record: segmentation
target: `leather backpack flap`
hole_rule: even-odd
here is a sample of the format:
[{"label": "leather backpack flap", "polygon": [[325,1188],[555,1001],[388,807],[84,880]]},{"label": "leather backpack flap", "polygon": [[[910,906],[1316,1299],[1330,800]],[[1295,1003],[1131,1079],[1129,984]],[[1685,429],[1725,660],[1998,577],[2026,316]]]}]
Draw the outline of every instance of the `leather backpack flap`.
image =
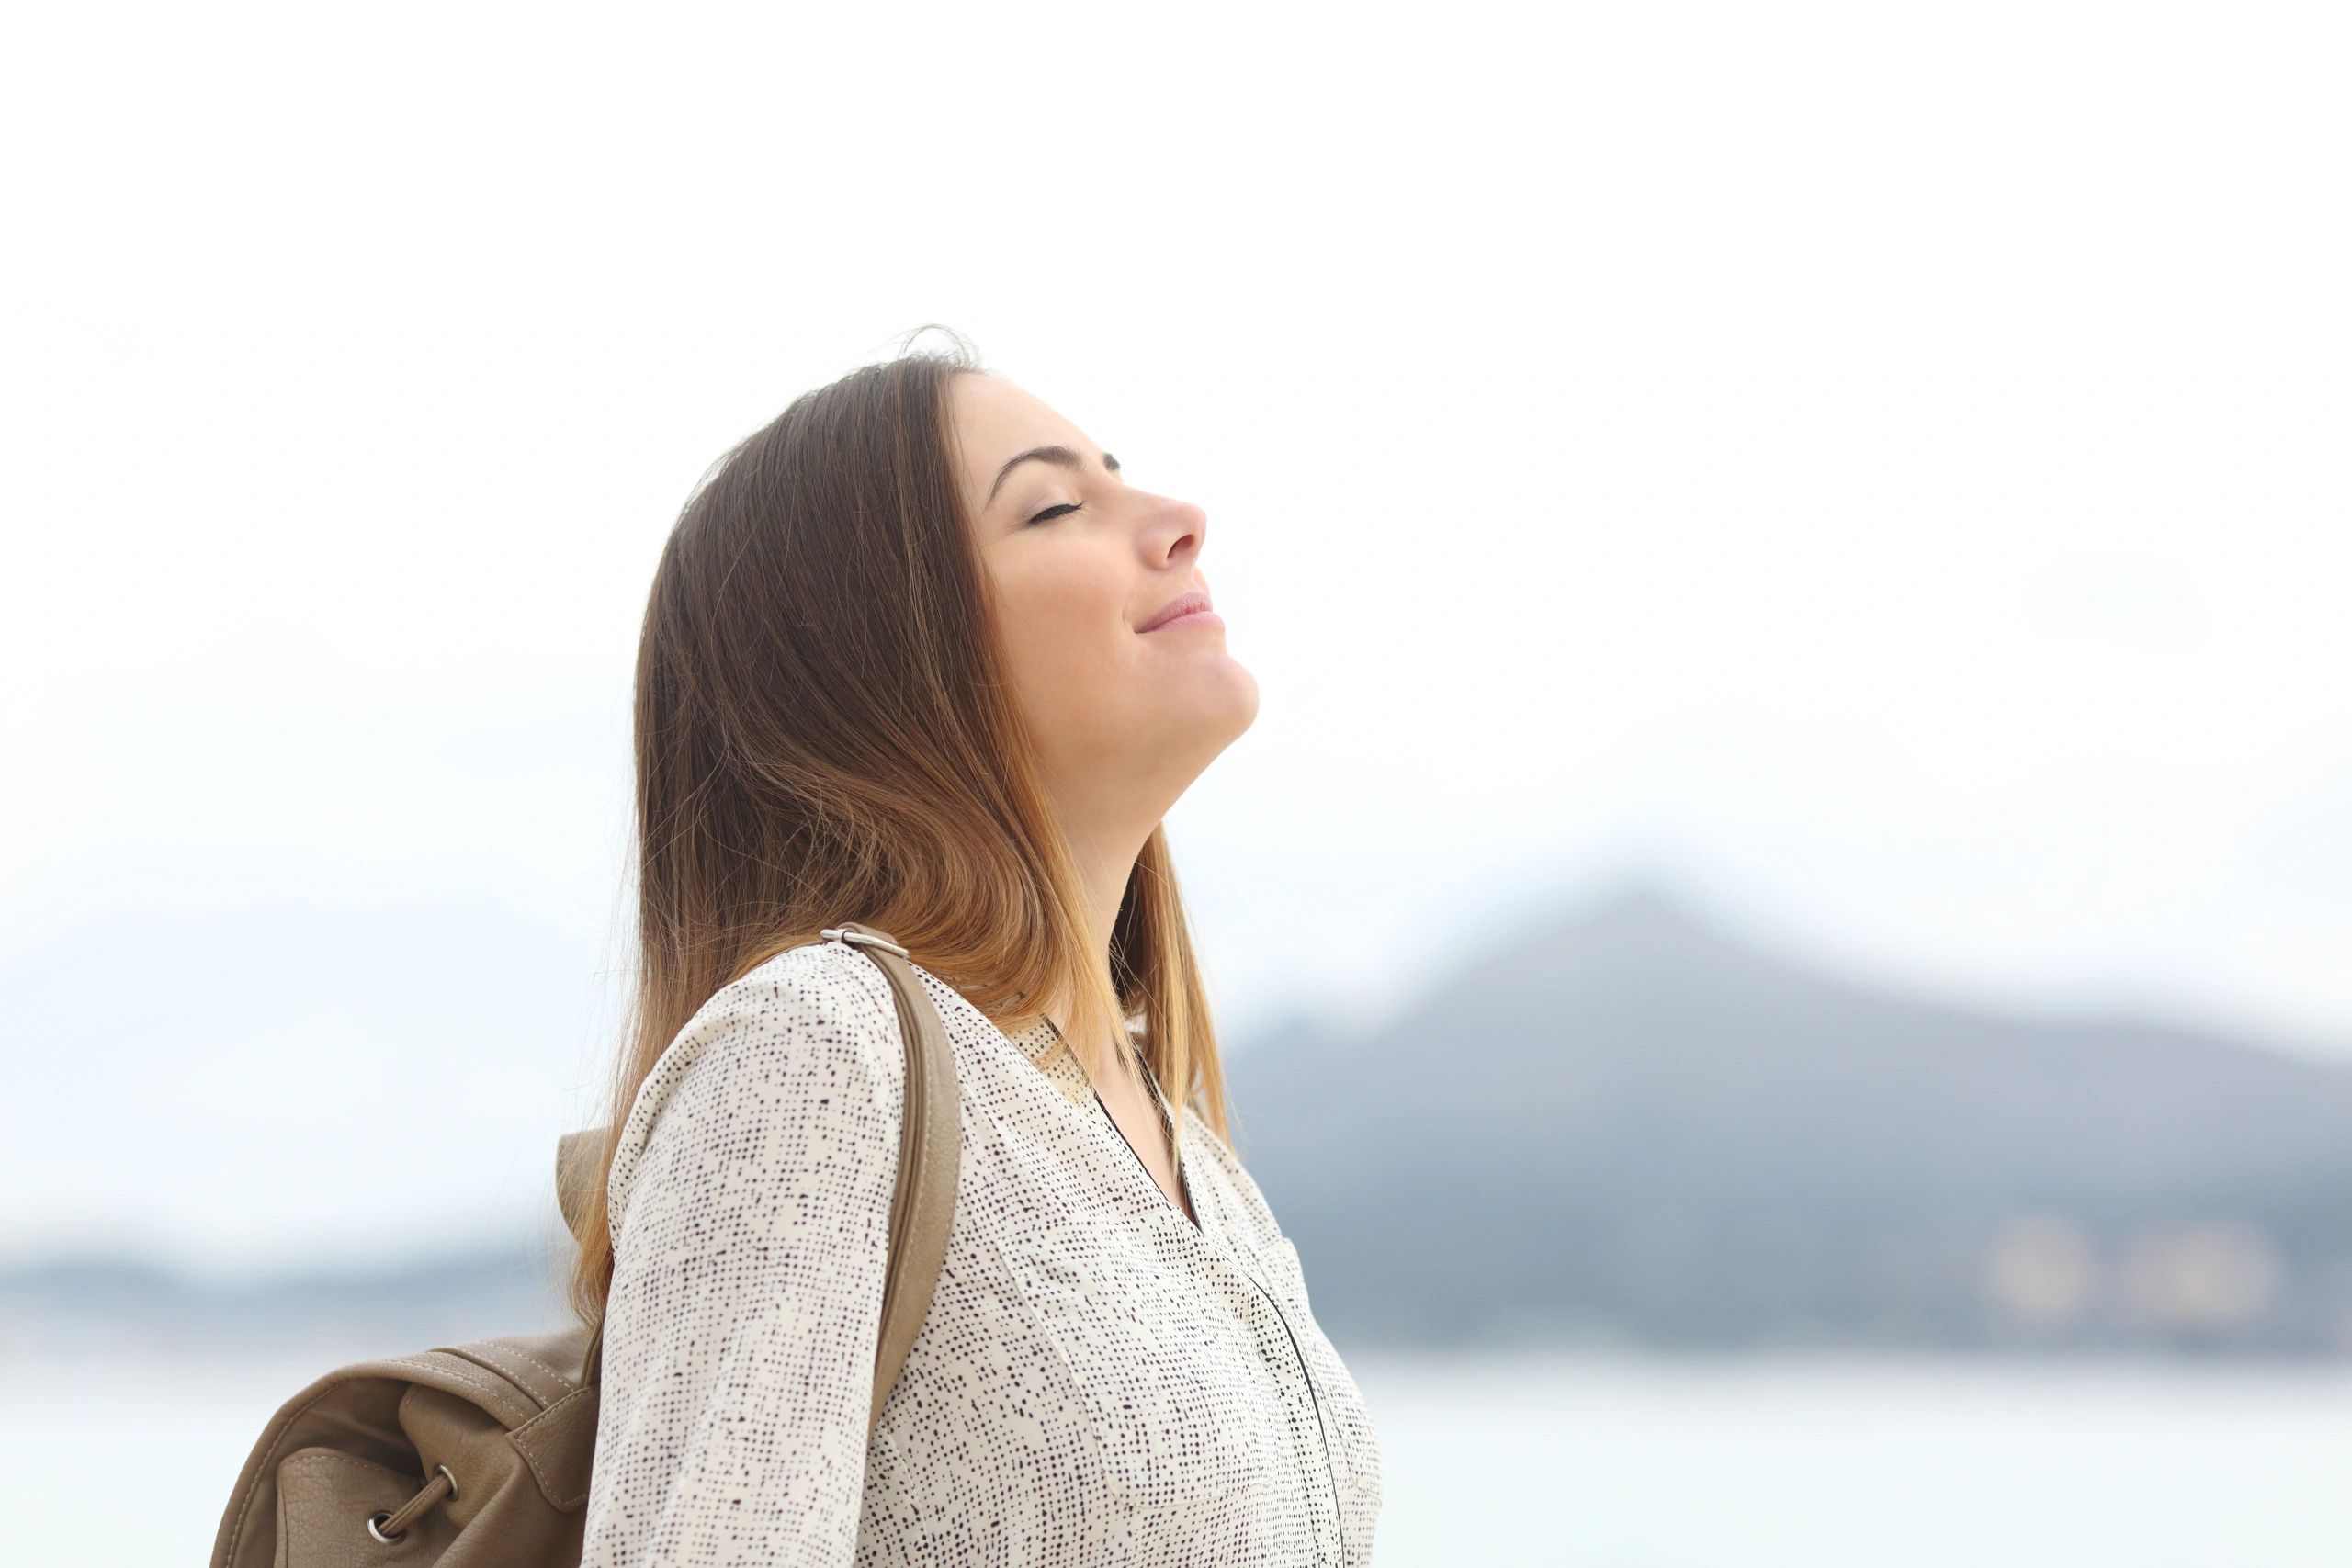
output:
[{"label": "leather backpack flap", "polygon": [[416,1517],[418,1523],[447,1524],[462,1530],[467,1561],[492,1564],[537,1564],[557,1562],[567,1546],[576,1558],[583,1534],[586,1475],[594,1435],[593,1415],[585,1427],[583,1450],[565,1456],[553,1467],[560,1476],[576,1472],[582,1480],[577,1494],[555,1498],[516,1434],[532,1427],[510,1429],[469,1400],[432,1385],[413,1385],[401,1402],[401,1416],[412,1440],[419,1471],[410,1478],[410,1496],[422,1488],[421,1476],[438,1477],[445,1468],[456,1489]]},{"label": "leather backpack flap", "polygon": [[576,1326],[544,1335],[503,1337],[450,1348],[452,1351],[497,1372],[532,1394],[543,1408],[525,1421],[507,1429],[506,1438],[532,1474],[548,1506],[564,1513],[580,1510],[587,1502],[597,1427],[599,1400],[597,1388],[582,1380],[581,1367],[590,1332]]}]

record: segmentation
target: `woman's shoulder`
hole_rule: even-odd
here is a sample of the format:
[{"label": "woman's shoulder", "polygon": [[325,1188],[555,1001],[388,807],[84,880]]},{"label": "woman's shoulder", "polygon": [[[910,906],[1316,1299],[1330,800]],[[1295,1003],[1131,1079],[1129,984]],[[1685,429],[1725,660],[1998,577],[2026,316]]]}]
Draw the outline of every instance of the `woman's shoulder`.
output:
[{"label": "woman's shoulder", "polygon": [[716,992],[696,1017],[714,1011],[725,1016],[776,1017],[804,1021],[812,1017],[825,1021],[866,1025],[896,1021],[889,981],[876,963],[850,942],[828,940],[797,944],[775,954]]},{"label": "woman's shoulder", "polygon": [[607,1189],[608,1207],[619,1216],[660,1129],[670,1127],[690,1139],[705,1128],[758,1133],[783,1119],[831,1118],[838,1134],[870,1137],[879,1148],[892,1140],[886,1123],[903,1091],[903,1059],[888,979],[870,960],[844,942],[803,943],[773,956],[713,993],[690,1017],[647,1076],[620,1130]]},{"label": "woman's shoulder", "polygon": [[898,1059],[895,1045],[886,1057],[881,1047],[896,1041],[896,1013],[888,979],[872,961],[845,942],[823,942],[798,944],[776,954],[717,990],[683,1026],[658,1066],[682,1077],[700,1064],[722,1058],[747,1066],[861,1059],[880,1066]]}]

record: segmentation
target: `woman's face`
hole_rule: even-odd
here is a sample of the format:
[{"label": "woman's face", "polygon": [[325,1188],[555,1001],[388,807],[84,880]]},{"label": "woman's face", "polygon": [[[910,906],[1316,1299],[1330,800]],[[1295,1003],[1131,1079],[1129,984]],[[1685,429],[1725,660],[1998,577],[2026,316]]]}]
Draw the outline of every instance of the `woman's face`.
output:
[{"label": "woman's face", "polygon": [[[1210,592],[1200,564],[1207,524],[1202,508],[1130,485],[1108,455],[1046,404],[994,374],[963,373],[951,382],[959,483],[997,608],[995,630],[1023,713],[1057,787],[1082,809],[1148,810],[1146,831],[1203,769],[1254,720],[1258,698],[1255,678],[1227,651],[1227,628],[1214,615],[1142,629],[1183,595]],[[1055,457],[1030,456],[1040,448],[1060,448]]]}]

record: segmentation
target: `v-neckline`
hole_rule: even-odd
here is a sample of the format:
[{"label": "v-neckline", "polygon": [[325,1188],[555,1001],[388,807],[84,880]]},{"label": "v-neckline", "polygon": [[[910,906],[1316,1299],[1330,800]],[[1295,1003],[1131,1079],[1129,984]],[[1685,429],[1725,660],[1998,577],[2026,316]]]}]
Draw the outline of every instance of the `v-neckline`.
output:
[{"label": "v-neckline", "polygon": [[[1186,1201],[1180,1206],[1162,1188],[1097,1090],[1090,1087],[1090,1095],[1102,1113],[1104,1122],[1134,1161],[1146,1184],[1150,1188],[1160,1204],[1184,1223],[1195,1235],[1206,1235],[1199,1217],[1199,1204],[1182,1161],[1173,1157],[1176,1136],[1173,1114],[1158,1082],[1147,1065],[1143,1075],[1152,1093],[1171,1152],[1171,1163]],[[1067,1050],[1067,1043],[1057,1024],[1048,1017],[1044,1020],[1058,1048]]]},{"label": "v-neckline", "polygon": [[[1161,1202],[1198,1234],[1202,1228],[1198,1217],[1198,1203],[1193,1196],[1189,1176],[1181,1159],[1173,1162],[1178,1181],[1185,1195],[1185,1205],[1180,1208],[1163,1189],[1111,1113],[1097,1089],[1091,1096],[1114,1134],[1135,1160],[1146,1180],[1159,1196]],[[1162,1114],[1163,1125],[1173,1141],[1173,1129],[1168,1121],[1165,1102],[1155,1082],[1152,1087]]]},{"label": "v-neckline", "polygon": [[[1072,1055],[1071,1066],[1089,1086],[1089,1093],[1102,1111],[1104,1121],[1119,1146],[1125,1150],[1159,1206],[1182,1222],[1183,1232],[1201,1246],[1215,1251],[1231,1244],[1212,1238],[1208,1223],[1200,1217],[1204,1212],[1188,1169],[1179,1160],[1177,1174],[1192,1213],[1187,1213],[1162,1190],[1091,1084],[1091,1078]],[[1074,1099],[1055,1081],[1056,1075],[1044,1067],[1038,1053],[1012,1036],[954,987],[946,988],[1031,1071],[1046,1078],[1065,1104],[1076,1105]],[[1148,1069],[1144,1075],[1152,1090],[1171,1144],[1175,1137],[1171,1111],[1155,1077]],[[1050,1018],[1041,1018],[1054,1043],[1054,1049],[1069,1055],[1067,1043]],[[1213,1203],[1207,1213],[1219,1213]],[[1023,1031],[1023,1040],[1035,1031]]]}]

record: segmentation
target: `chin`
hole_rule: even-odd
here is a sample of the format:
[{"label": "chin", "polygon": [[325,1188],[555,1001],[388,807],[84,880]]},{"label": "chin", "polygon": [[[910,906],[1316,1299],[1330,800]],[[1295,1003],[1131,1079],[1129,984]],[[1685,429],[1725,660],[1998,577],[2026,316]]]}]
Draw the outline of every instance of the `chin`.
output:
[{"label": "chin", "polygon": [[1248,728],[1255,717],[1259,704],[1259,689],[1254,675],[1237,660],[1228,656],[1219,660],[1214,669],[1202,671],[1202,705],[1204,711],[1216,713],[1218,722],[1229,727],[1235,734]]},{"label": "chin", "polygon": [[1254,722],[1259,708],[1259,688],[1253,675],[1237,663],[1234,668],[1239,672],[1240,683],[1244,689],[1244,695],[1240,704],[1241,711],[1236,733],[1245,730]]}]

